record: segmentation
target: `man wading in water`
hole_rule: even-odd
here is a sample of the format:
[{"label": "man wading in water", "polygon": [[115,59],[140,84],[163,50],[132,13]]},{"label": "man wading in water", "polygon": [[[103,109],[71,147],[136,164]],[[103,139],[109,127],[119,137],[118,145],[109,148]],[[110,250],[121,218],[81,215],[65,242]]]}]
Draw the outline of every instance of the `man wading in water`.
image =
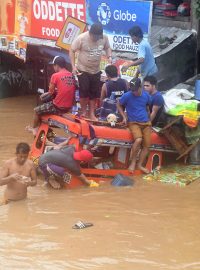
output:
[{"label": "man wading in water", "polygon": [[30,151],[30,146],[26,143],[19,143],[16,148],[16,157],[6,161],[2,168],[0,172],[0,186],[7,185],[4,195],[4,201],[0,204],[5,204],[9,202],[10,201],[15,201],[25,199],[27,196],[27,187],[31,186],[35,186],[37,183],[37,177],[35,168],[33,162],[30,160],[28,160],[28,156]]}]

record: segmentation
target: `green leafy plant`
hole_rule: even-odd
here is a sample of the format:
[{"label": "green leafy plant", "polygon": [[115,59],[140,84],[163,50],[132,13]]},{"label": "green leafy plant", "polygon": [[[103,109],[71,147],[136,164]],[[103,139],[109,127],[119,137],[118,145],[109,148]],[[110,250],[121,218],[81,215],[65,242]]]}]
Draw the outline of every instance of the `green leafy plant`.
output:
[{"label": "green leafy plant", "polygon": [[200,19],[200,0],[196,0],[194,4],[195,14],[196,12],[196,18],[199,19]]}]

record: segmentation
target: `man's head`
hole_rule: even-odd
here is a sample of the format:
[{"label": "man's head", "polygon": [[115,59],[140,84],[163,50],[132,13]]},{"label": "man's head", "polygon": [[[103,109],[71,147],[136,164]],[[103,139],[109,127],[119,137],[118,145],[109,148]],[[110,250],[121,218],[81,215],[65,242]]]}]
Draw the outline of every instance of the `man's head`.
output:
[{"label": "man's head", "polygon": [[118,71],[116,66],[114,65],[108,65],[107,67],[106,65],[105,72],[108,78],[114,78],[118,77]]},{"label": "man's head", "polygon": [[130,84],[130,89],[135,96],[140,96],[142,91],[142,84],[140,79],[139,78],[135,78],[131,80],[129,84]]},{"label": "man's head", "polygon": [[129,35],[130,35],[133,42],[136,43],[140,42],[143,38],[143,33],[142,29],[138,26],[136,26],[132,27],[129,31]]},{"label": "man's head", "polygon": [[156,91],[157,79],[153,76],[146,76],[144,79],[144,81],[143,86],[146,91],[150,94],[152,94]]},{"label": "man's head", "polygon": [[89,32],[90,37],[92,41],[96,42],[101,39],[103,38],[103,28],[101,24],[99,23],[93,23],[95,24],[91,25]]},{"label": "man's head", "polygon": [[55,56],[51,63],[49,64],[52,64],[56,73],[57,72],[61,69],[64,68],[66,68],[66,63],[65,59],[61,56]]},{"label": "man's head", "polygon": [[20,142],[22,143],[19,143],[16,147],[16,152],[17,162],[18,164],[23,165],[26,161],[28,157],[30,150],[30,146],[26,143]]},{"label": "man's head", "polygon": [[93,156],[93,155],[90,151],[86,150],[80,150],[82,151],[74,152],[73,156],[75,160],[79,161],[88,162],[92,160]]}]

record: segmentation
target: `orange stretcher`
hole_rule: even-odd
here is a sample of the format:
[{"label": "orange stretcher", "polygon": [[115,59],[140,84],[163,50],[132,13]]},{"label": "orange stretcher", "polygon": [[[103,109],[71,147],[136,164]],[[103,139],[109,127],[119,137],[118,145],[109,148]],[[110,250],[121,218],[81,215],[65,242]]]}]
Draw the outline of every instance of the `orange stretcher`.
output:
[{"label": "orange stretcher", "polygon": [[[69,114],[65,116],[51,115],[46,115],[42,116],[42,121],[32,145],[30,156],[33,161],[37,164],[39,157],[44,153],[47,136],[49,129],[53,127],[62,129],[67,133],[73,134],[73,137],[70,139],[69,144],[74,144],[77,150],[80,150],[88,146],[93,147],[95,146],[113,149],[112,157],[113,169],[97,169],[93,167],[82,168],[82,172],[87,175],[88,179],[93,179],[98,182],[103,180],[104,181],[110,180],[114,176],[119,173],[123,173],[125,175],[131,175],[127,169],[130,158],[131,150],[131,146],[133,142],[133,137],[127,128],[122,128],[119,126],[115,127],[111,127],[107,125],[102,125],[102,123],[94,123],[74,116]],[[162,162],[163,152],[171,152],[176,153],[176,150],[171,145],[169,141],[164,136],[159,134],[152,130],[151,137],[152,143],[146,166],[150,171],[157,166],[161,166]],[[64,185],[67,188],[74,188],[83,185],[79,179],[73,176],[70,183]],[[137,175],[142,174],[137,169],[134,174]]]}]

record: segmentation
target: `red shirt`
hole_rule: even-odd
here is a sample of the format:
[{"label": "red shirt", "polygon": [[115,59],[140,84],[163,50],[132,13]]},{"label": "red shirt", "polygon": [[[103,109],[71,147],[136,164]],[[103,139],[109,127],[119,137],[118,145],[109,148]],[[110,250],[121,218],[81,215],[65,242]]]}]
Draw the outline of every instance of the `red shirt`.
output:
[{"label": "red shirt", "polygon": [[58,72],[53,74],[50,81],[55,87],[56,93],[57,91],[56,96],[53,101],[53,104],[59,108],[71,108],[73,105],[75,93],[75,81],[73,76],[71,72],[70,72],[65,69],[63,69]]}]

